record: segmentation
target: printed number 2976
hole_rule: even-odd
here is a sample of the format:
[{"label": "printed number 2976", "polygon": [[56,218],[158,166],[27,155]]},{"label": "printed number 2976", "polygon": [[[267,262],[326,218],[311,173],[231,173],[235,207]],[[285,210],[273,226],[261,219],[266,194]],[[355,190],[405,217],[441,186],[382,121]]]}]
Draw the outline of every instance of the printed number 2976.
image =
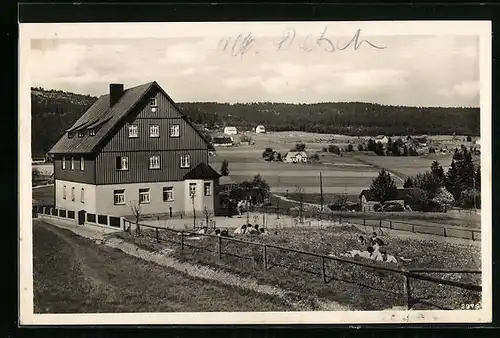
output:
[{"label": "printed number 2976", "polygon": [[481,309],[481,303],[464,303],[466,304],[461,304],[460,310],[476,310]]}]

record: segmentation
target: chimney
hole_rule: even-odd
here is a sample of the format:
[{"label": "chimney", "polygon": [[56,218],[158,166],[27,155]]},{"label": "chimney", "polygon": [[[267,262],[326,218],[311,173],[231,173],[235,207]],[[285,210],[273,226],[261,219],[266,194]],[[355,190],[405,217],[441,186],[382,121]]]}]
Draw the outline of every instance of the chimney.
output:
[{"label": "chimney", "polygon": [[110,107],[111,107],[120,99],[124,92],[124,85],[122,84],[111,84],[109,85],[110,101]]}]

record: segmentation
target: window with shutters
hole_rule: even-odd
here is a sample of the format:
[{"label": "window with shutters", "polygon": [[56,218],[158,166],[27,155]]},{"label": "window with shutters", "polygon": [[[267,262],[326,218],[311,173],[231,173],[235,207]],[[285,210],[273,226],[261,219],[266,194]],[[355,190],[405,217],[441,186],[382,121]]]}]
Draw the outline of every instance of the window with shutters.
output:
[{"label": "window with shutters", "polygon": [[180,126],[179,124],[175,124],[170,126],[170,137],[180,137]]},{"label": "window with shutters", "polygon": [[186,155],[181,155],[180,160],[180,167],[183,168],[189,168],[191,166],[190,163],[190,155],[188,154]]},{"label": "window with shutters", "polygon": [[166,202],[170,201],[174,201],[174,188],[171,186],[167,187],[163,187],[163,201]]},{"label": "window with shutters", "polygon": [[124,189],[120,189],[118,190],[114,190],[113,194],[114,196],[114,204],[117,205],[125,205],[125,191]]},{"label": "window with shutters", "polygon": [[160,156],[151,156],[149,159],[149,169],[160,169]]},{"label": "window with shutters", "polygon": [[150,125],[149,128],[149,136],[152,138],[156,138],[160,136],[159,129],[159,125]]},{"label": "window with shutters", "polygon": [[150,190],[149,188],[145,188],[143,189],[139,189],[139,203],[142,204],[146,204],[150,203]]},{"label": "window with shutters", "polygon": [[136,125],[129,125],[128,128],[128,137],[131,138],[138,138],[138,126]]},{"label": "window with shutters", "polygon": [[117,157],[116,158],[116,166],[117,170],[120,170],[125,171],[129,169],[128,162],[128,156],[119,156]]}]

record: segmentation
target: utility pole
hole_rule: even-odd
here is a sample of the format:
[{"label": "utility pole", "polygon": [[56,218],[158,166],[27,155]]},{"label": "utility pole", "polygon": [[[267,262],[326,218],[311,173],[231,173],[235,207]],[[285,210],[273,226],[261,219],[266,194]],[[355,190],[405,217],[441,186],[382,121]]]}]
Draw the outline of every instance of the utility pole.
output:
[{"label": "utility pole", "polygon": [[475,178],[475,172],[473,175],[473,190],[474,196],[473,194],[474,204],[474,209],[475,213],[477,213],[476,202],[476,195]]},{"label": "utility pole", "polygon": [[323,206],[324,202],[323,195],[322,176],[322,172],[321,171],[319,176],[320,182],[320,199],[321,209],[319,210],[323,211]]}]

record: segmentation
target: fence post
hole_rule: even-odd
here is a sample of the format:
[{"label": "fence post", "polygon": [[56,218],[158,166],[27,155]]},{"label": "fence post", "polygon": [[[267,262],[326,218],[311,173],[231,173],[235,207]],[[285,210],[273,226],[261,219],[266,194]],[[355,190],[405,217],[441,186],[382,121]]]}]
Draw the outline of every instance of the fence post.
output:
[{"label": "fence post", "polygon": [[411,296],[410,283],[409,278],[406,272],[403,272],[404,282],[404,293],[406,297],[407,309],[410,310],[411,308]]},{"label": "fence post", "polygon": [[184,231],[181,231],[181,250],[185,249],[184,248]]},{"label": "fence post", "polygon": [[446,237],[447,237],[446,227],[443,227],[443,236]]},{"label": "fence post", "polygon": [[392,231],[392,221],[389,221],[389,227]]},{"label": "fence post", "polygon": [[472,240],[475,241],[475,238],[474,231],[471,231]]},{"label": "fence post", "polygon": [[263,245],[263,262],[264,270],[267,271],[267,245]]},{"label": "fence post", "polygon": [[159,235],[159,231],[157,227],[155,230],[157,231],[155,231],[156,233],[156,239],[157,243],[160,243]]},{"label": "fence post", "polygon": [[380,219],[379,222],[379,229],[381,232],[382,226],[382,219]]},{"label": "fence post", "polygon": [[327,283],[326,282],[326,278],[325,267],[325,261],[324,256],[321,256],[321,270],[323,282]]},{"label": "fence post", "polygon": [[222,258],[222,253],[221,238],[220,236],[217,237],[218,241],[217,240],[218,244],[218,259],[221,260]]},{"label": "fence post", "polygon": [[412,232],[414,233],[415,232],[414,225],[413,223],[412,225]]}]

